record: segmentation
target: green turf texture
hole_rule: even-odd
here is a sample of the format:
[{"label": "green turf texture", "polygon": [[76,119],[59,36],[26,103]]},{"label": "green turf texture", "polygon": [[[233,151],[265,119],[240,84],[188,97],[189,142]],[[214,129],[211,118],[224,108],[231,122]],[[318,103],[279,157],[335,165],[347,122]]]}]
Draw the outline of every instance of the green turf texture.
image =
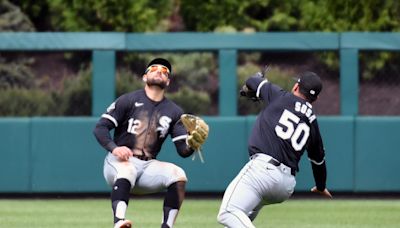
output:
[{"label": "green turf texture", "polygon": [[[400,227],[400,200],[374,200],[358,199],[352,200],[346,199],[324,200],[291,199],[283,203],[264,207],[255,221],[255,227],[306,228],[373,228],[377,227],[390,228]],[[18,199],[9,200],[0,198],[0,227],[15,228],[44,228],[51,227],[74,228],[86,227],[101,228],[112,228],[112,216],[110,204],[107,199]],[[205,228],[222,227],[217,223],[216,218],[220,203],[220,199],[195,199],[191,198],[185,200],[175,226],[177,228]],[[162,203],[163,199],[136,199],[132,198],[126,216],[133,221],[134,227],[145,228],[155,228],[160,227]]]}]

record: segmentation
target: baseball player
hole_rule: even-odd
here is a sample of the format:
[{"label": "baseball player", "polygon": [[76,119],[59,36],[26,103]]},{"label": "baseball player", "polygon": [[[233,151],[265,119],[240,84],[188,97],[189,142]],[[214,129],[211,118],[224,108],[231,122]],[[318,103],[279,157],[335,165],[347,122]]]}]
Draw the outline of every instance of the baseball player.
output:
[{"label": "baseball player", "polygon": [[[171,65],[166,59],[156,58],[149,63],[143,77],[145,84],[144,89],[125,94],[116,99],[98,121],[94,130],[94,134],[99,143],[108,151],[104,161],[104,176],[107,183],[112,186],[111,199],[114,221],[114,227],[123,228],[132,227],[132,222],[125,217],[131,192],[140,194],[155,193],[166,189],[166,193],[163,208],[162,228],[169,228],[173,226],[184,198],[185,190],[185,184],[187,180],[184,170],[174,164],[155,160],[165,139],[170,135],[180,156],[188,157],[203,144],[208,132],[199,134],[195,137],[190,137],[192,132],[188,134],[181,120],[183,111],[179,106],[164,96],[165,88],[170,84],[171,70]],[[114,136],[110,135],[110,130],[114,130]]]},{"label": "baseball player", "polygon": [[250,228],[255,227],[252,222],[264,205],[280,203],[286,200],[292,195],[296,183],[295,176],[299,169],[298,164],[305,148],[308,152],[308,157],[311,162],[316,186],[310,190],[328,197],[332,197],[326,187],[326,169],[324,149],[315,113],[313,111],[311,103],[317,99],[322,87],[322,82],[317,74],[310,72],[303,72],[293,87],[291,93],[283,90],[262,77],[260,73],[247,79],[244,90],[240,92],[253,100],[259,99],[264,101],[266,105],[257,118],[248,143],[249,161],[229,185],[226,190],[221,204],[217,220],[226,227],[233,228],[245,227]]}]

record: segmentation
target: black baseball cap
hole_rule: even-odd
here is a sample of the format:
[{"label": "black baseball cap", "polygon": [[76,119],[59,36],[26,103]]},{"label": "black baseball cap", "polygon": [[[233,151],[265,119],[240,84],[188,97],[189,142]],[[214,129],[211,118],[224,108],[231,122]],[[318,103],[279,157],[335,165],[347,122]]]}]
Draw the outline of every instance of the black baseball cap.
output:
[{"label": "black baseball cap", "polygon": [[311,102],[315,101],[318,97],[318,96],[322,89],[322,82],[320,78],[316,73],[307,71],[302,73],[298,76],[297,84],[298,83],[300,88],[300,92]]},{"label": "black baseball cap", "polygon": [[147,68],[151,66],[152,65],[162,65],[168,68],[170,73],[172,73],[172,69],[171,65],[169,61],[163,58],[156,58],[152,60],[147,66]]}]

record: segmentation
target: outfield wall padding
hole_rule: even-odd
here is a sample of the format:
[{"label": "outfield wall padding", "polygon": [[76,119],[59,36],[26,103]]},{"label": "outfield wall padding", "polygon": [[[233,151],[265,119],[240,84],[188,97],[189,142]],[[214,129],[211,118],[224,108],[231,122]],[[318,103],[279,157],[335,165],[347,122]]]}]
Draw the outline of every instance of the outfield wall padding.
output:
[{"label": "outfield wall padding", "polygon": [[[107,152],[99,146],[92,132],[98,118],[88,117],[49,117],[45,118],[36,117],[32,118],[0,118],[0,125],[1,129],[0,136],[2,141],[0,145],[2,161],[0,168],[0,193],[49,193],[60,192],[67,193],[108,192],[109,188],[104,181],[102,172],[104,156]],[[396,168],[400,160],[400,155],[397,145],[399,141],[397,132],[400,127],[400,118],[394,117],[332,117],[324,116],[319,118],[319,122],[325,145],[328,171],[328,187],[333,191],[360,192],[400,192],[400,181]],[[160,154],[158,159],[176,163],[184,169],[189,179],[187,189],[191,192],[222,192],[248,160],[247,149],[247,142],[256,116],[246,117],[204,117],[210,126],[211,131],[207,142],[203,148],[204,164],[197,157],[194,161],[190,158],[182,159],[177,153],[169,137]],[[297,182],[296,191],[308,191],[314,184],[310,164],[305,153],[300,164],[300,173],[296,176]]]}]

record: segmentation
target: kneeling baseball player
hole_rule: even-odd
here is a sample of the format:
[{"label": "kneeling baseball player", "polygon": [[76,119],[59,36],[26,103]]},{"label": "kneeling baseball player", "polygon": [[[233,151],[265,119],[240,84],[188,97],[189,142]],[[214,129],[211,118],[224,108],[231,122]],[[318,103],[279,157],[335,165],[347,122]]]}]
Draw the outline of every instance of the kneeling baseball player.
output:
[{"label": "kneeling baseball player", "polygon": [[[172,228],[176,219],[185,195],[185,186],[187,178],[183,169],[171,163],[155,160],[165,139],[170,135],[180,156],[187,157],[198,151],[208,136],[208,125],[201,119],[195,116],[184,114],[182,109],[164,96],[165,88],[169,85],[172,70],[171,65],[166,59],[156,58],[149,63],[143,77],[145,84],[144,89],[125,94],[112,103],[98,121],[94,130],[94,134],[99,143],[108,151],[104,161],[104,176],[107,183],[112,186],[111,199],[115,228],[127,228],[132,227],[132,222],[125,218],[131,192],[141,194],[155,193],[166,190],[163,206],[163,213],[162,228]],[[110,135],[110,130],[114,130],[114,136]]]}]

